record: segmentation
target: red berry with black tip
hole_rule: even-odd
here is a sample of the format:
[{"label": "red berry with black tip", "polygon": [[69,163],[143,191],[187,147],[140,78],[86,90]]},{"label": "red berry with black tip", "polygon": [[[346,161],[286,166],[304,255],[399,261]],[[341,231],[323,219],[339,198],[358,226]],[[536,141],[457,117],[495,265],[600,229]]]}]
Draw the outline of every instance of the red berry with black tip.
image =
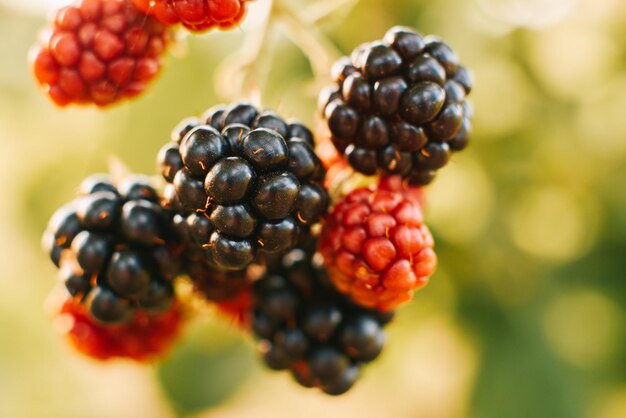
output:
[{"label": "red berry with black tip", "polygon": [[31,59],[35,77],[43,89],[58,106],[65,106],[71,104],[94,104],[98,106],[107,106],[141,94],[160,71],[163,56],[172,38],[169,29],[155,19],[140,11],[131,0],[81,0],[59,10],[45,37],[33,50]]},{"label": "red berry with black tip", "polygon": [[428,229],[423,223],[421,209],[414,194],[395,191],[396,186],[389,183],[376,190],[363,188],[355,190],[337,203],[325,221],[320,239],[320,251],[324,257],[331,279],[339,291],[351,297],[353,301],[363,306],[389,312],[411,299],[414,292],[426,285],[436,266],[436,255],[433,249],[434,241]]},{"label": "red berry with black tip", "polygon": [[424,37],[409,28],[394,27],[387,32],[382,41],[377,41],[357,47],[350,57],[341,58],[332,68],[332,75],[336,82],[334,86],[324,90],[320,95],[319,106],[336,148],[356,171],[366,174],[400,175],[414,186],[426,185],[434,179],[436,171],[446,165],[452,152],[460,151],[466,147],[471,131],[471,112],[465,99],[472,89],[472,78],[468,70],[460,65],[457,56],[447,44],[435,37]]}]

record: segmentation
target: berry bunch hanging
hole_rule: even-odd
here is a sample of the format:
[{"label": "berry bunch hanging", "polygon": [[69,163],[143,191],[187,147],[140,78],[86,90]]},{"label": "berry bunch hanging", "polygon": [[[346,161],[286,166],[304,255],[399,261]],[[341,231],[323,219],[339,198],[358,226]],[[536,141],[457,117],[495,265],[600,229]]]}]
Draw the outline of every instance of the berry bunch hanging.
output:
[{"label": "berry bunch hanging", "polygon": [[409,28],[394,27],[387,32],[383,40],[362,45],[353,51],[350,58],[346,57],[338,61],[332,70],[336,85],[323,91],[320,97],[320,107],[336,148],[349,162],[354,169],[366,175],[373,175],[379,172],[388,175],[401,174],[411,185],[426,185],[434,179],[436,171],[447,164],[451,153],[466,148],[471,130],[472,111],[466,99],[472,88],[472,78],[466,68],[460,65],[455,53],[444,41],[432,36],[424,37]]},{"label": "berry bunch hanging", "polygon": [[[193,297],[216,306],[218,312],[256,338],[262,359],[270,369],[288,370],[301,386],[318,388],[329,395],[340,395],[353,388],[364,366],[379,357],[386,343],[384,328],[392,321],[396,309],[427,284],[437,264],[433,238],[423,220],[423,188],[448,161],[450,153],[466,148],[471,128],[471,108],[465,99],[472,89],[471,77],[449,46],[435,37],[423,37],[409,28],[390,28],[383,40],[361,46],[331,69],[337,85],[320,94],[321,111],[334,148],[317,147],[313,132],[304,125],[244,102],[214,107],[201,116],[184,119],[156,156],[164,188],[155,188],[149,177],[93,175],[82,183],[78,197],[53,215],[43,238],[44,248],[59,271],[65,294],[57,313],[61,331],[78,351],[100,360],[121,357],[140,361],[153,360],[163,355],[180,334],[188,300],[180,296],[178,283],[187,279],[193,286]],[[139,94],[159,71],[162,56],[172,38],[171,26],[180,24],[193,32],[237,26],[245,14],[248,0],[82,0],[57,12],[50,34],[33,55],[34,74],[51,98],[59,105],[92,103],[102,107]]]}]

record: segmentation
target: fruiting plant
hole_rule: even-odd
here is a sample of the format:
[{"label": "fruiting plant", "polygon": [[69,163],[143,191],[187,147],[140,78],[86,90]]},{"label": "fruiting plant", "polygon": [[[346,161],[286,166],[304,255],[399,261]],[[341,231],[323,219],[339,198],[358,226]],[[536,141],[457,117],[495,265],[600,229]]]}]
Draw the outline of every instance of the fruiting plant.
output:
[{"label": "fruiting plant", "polygon": [[[54,215],[44,235],[44,248],[58,268],[64,292],[57,314],[62,332],[80,352],[99,360],[121,357],[142,361],[158,359],[176,341],[184,321],[196,313],[188,307],[197,300],[214,305],[216,313],[256,338],[262,358],[270,369],[289,370],[298,383],[337,396],[349,390],[359,378],[363,366],[377,359],[386,344],[384,328],[392,322],[396,310],[427,284],[437,264],[433,238],[423,218],[424,186],[434,179],[436,170],[447,164],[451,152],[461,151],[468,144],[472,110],[466,99],[472,87],[470,72],[460,65],[454,51],[437,37],[423,37],[410,28],[393,27],[378,41],[357,47],[350,58],[342,58],[331,68],[335,86],[320,92],[320,128],[317,132],[252,102],[260,97],[255,60],[268,36],[254,33],[232,60],[233,73],[244,74],[241,84],[231,83],[231,103],[215,106],[178,124],[156,158],[161,178],[131,175],[115,166],[112,174],[92,176],[82,183],[78,197]],[[93,103],[101,107],[138,94],[158,71],[161,57],[177,23],[194,32],[238,25],[248,8],[246,0],[83,0],[58,12],[51,35],[34,55],[34,74],[57,105]],[[261,31],[269,31],[275,19],[282,19],[287,32],[303,50],[320,80],[331,71],[327,39],[284,0],[276,0]]]}]

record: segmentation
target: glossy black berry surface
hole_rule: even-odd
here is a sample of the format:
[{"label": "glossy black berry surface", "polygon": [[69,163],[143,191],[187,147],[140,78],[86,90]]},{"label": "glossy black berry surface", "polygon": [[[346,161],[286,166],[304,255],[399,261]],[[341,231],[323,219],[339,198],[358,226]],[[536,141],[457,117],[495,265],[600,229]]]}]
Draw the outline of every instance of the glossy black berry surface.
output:
[{"label": "glossy black berry surface", "polygon": [[349,57],[344,57],[335,64],[331,72],[337,84],[321,92],[319,104],[334,144],[355,170],[367,175],[379,173],[400,175],[413,185],[426,185],[434,179],[435,172],[447,163],[450,153],[460,151],[466,147],[471,133],[471,110],[465,99],[472,89],[472,77],[468,70],[460,64],[455,52],[441,40],[432,36],[423,37],[410,28],[394,27],[387,32],[382,41],[377,41],[357,47]]},{"label": "glossy black berry surface", "polygon": [[327,192],[322,185],[326,173],[313,148],[313,134],[303,125],[296,122],[289,123],[271,111],[260,111],[246,102],[227,107],[210,108],[201,119],[188,119],[179,124],[172,135],[172,141],[163,147],[159,154],[158,164],[167,183],[165,194],[165,204],[181,217],[180,225],[191,246],[205,253],[208,262],[218,270],[229,271],[243,270],[255,260],[274,253],[287,251],[297,244],[299,237],[303,235],[326,214],[329,200]]},{"label": "glossy black berry surface", "polygon": [[377,358],[385,345],[384,326],[392,319],[392,313],[383,317],[378,313],[356,305],[338,293],[330,283],[323,267],[315,256],[311,257],[312,252],[296,249],[286,254],[255,283],[253,288],[254,310],[252,317],[252,329],[259,342],[259,347],[266,365],[273,370],[289,370],[300,385],[307,387],[318,387],[327,394],[339,395],[349,390],[358,379],[361,366]]},{"label": "glossy black berry surface", "polygon": [[92,316],[101,323],[115,324],[122,323],[131,318],[134,311],[138,309],[156,313],[166,310],[175,298],[171,281],[179,273],[181,245],[174,231],[173,214],[159,205],[159,195],[146,178],[138,176],[129,177],[116,184],[107,175],[95,175],[86,179],[79,188],[80,194],[74,201],[60,209],[53,216],[43,237],[44,247],[59,270],[59,275],[70,295],[87,305]]}]

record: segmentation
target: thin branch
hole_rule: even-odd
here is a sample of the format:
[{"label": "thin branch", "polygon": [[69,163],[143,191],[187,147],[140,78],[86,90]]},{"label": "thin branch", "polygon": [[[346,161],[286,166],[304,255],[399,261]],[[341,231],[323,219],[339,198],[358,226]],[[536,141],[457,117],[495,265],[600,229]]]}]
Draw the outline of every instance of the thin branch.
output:
[{"label": "thin branch", "polygon": [[303,12],[303,20],[310,24],[314,24],[318,23],[341,9],[346,13],[356,6],[359,0],[325,0],[323,1],[316,1]]},{"label": "thin branch", "polygon": [[293,41],[307,57],[311,66],[313,72],[316,79],[320,79],[327,78],[329,69],[336,60],[341,54],[334,45],[319,29],[302,17],[299,13],[292,9],[288,3],[284,0],[275,0],[274,8],[277,21],[283,24],[287,33]]},{"label": "thin branch", "polygon": [[242,46],[234,53],[222,61],[216,71],[216,86],[220,95],[232,100],[246,99],[256,105],[261,105],[261,90],[259,76],[266,60],[262,59],[264,50],[269,46],[267,41],[271,32],[271,22],[273,18],[273,0],[269,0],[269,10],[267,18],[263,20],[261,24],[257,30],[247,35]]}]

